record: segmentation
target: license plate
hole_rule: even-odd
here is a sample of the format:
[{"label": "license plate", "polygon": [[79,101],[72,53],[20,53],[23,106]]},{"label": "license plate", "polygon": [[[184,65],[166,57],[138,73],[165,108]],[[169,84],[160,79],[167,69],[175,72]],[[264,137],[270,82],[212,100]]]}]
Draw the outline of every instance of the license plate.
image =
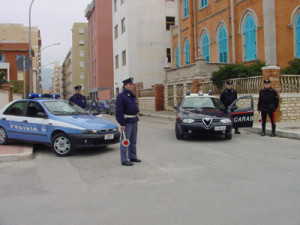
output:
[{"label": "license plate", "polygon": [[114,134],[106,134],[104,137],[105,140],[109,140],[114,139]]},{"label": "license plate", "polygon": [[215,126],[214,129],[216,131],[225,131],[226,130],[226,126]]}]

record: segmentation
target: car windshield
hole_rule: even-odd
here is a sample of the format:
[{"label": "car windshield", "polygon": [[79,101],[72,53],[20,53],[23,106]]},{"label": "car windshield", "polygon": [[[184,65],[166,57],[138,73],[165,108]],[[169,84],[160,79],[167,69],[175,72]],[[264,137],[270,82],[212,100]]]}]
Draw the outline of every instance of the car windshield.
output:
[{"label": "car windshield", "polygon": [[45,101],[43,103],[50,112],[55,115],[85,115],[89,113],[80,107],[72,102],[66,101]]},{"label": "car windshield", "polygon": [[204,97],[189,97],[191,98],[187,98],[183,99],[182,104],[181,102],[181,107],[186,109],[203,108],[213,108],[222,109],[224,108],[221,102],[218,98]]}]

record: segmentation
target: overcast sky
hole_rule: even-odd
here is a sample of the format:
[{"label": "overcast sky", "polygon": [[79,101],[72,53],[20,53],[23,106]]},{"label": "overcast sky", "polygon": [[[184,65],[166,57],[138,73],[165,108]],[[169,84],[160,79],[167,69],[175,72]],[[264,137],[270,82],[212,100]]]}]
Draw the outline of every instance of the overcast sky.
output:
[{"label": "overcast sky", "polygon": [[[88,22],[84,15],[84,12],[88,4],[92,3],[92,0],[34,0],[31,11],[31,26],[37,26],[41,32],[42,46],[43,47],[57,43],[62,43],[59,45],[47,48],[42,51],[42,66],[57,60],[62,64],[64,59],[72,44],[72,38],[71,31],[73,23],[78,22]],[[0,23],[18,23],[29,27],[29,7],[32,0],[0,0],[1,11],[0,14]],[[53,64],[46,67],[49,68],[53,68]]]}]

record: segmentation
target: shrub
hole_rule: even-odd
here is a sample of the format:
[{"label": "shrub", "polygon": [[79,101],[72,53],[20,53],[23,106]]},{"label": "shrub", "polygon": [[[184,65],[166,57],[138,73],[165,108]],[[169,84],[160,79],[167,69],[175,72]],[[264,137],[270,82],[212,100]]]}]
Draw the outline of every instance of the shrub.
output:
[{"label": "shrub", "polygon": [[295,59],[291,61],[289,61],[289,65],[291,65],[285,68],[281,69],[281,74],[294,74],[292,75],[300,74],[300,59]]}]

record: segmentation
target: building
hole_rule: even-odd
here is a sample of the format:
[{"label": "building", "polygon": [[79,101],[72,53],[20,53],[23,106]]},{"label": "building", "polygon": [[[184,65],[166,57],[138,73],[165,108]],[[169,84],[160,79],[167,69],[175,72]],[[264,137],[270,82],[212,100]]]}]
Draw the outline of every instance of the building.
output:
[{"label": "building", "polygon": [[57,60],[56,62],[55,60],[54,67],[54,74],[52,80],[52,93],[56,94],[60,94],[60,96],[62,96],[63,90],[62,85],[63,87],[62,72],[62,67]]},{"label": "building", "polygon": [[175,20],[177,9],[176,0],[133,0],[129,1],[121,0],[113,0],[113,43],[114,65],[114,89],[116,94],[122,89],[122,80],[133,76],[135,83],[142,83],[144,88],[149,88],[153,85],[163,83],[165,76],[164,68],[170,66],[171,60],[171,54],[170,31],[171,26],[175,24]]},{"label": "building", "polygon": [[[1,56],[0,63],[0,71],[6,73],[6,78],[7,82],[14,81],[22,83],[21,85],[15,85],[22,87],[22,90],[19,90],[20,93],[24,93],[24,83],[23,83],[24,79],[24,73],[17,68],[17,60],[21,58],[22,60],[23,56],[24,56],[28,57],[29,53],[28,50],[29,44],[27,43],[0,43]],[[26,84],[25,89],[25,93],[28,93],[29,88],[29,84],[28,80],[29,76],[29,71],[25,72],[25,78]]]},{"label": "building", "polygon": [[[278,66],[282,68],[287,67],[289,61],[300,57],[300,7],[299,0],[289,0],[288,5],[286,0],[218,0],[182,0],[178,2],[178,14],[180,19],[172,31],[172,67],[184,69],[185,66],[197,64],[198,59],[204,59],[207,64],[214,63],[231,63],[238,64],[243,63],[247,64],[257,60],[264,61],[267,65]],[[194,68],[194,75],[197,75],[198,68]]]},{"label": "building", "polygon": [[113,64],[112,21],[112,0],[93,0],[87,7],[85,11],[85,15],[88,20],[88,33],[89,38],[88,42],[89,56],[89,93],[90,99],[109,99],[112,97],[113,87]]},{"label": "building", "polygon": [[[35,92],[40,92],[42,91],[41,80],[41,76],[40,78],[41,73],[40,69],[41,65],[41,59],[40,52],[42,43],[41,40],[40,30],[36,27],[31,27],[31,46],[34,53],[33,52],[32,63],[32,91]],[[0,43],[29,43],[29,27],[27,27],[21,24],[6,24],[0,23]]]},{"label": "building", "polygon": [[62,67],[62,93],[61,98],[67,100],[73,95],[73,88],[74,90],[72,79],[72,51],[70,48],[70,50],[67,54],[66,58],[64,60]]}]

